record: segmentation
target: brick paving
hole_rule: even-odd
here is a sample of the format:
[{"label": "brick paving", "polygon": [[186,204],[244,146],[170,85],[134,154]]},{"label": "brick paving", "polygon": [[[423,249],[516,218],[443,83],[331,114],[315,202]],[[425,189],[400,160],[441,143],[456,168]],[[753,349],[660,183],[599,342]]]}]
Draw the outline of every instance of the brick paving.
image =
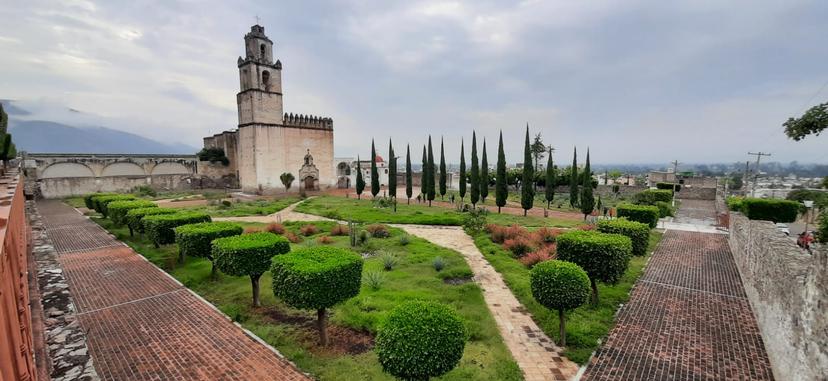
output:
[{"label": "brick paving", "polygon": [[89,349],[98,373],[103,380],[306,380],[310,379],[269,347],[255,339],[216,310],[129,248],[122,244],[97,225],[68,206],[57,201],[44,201],[37,204],[53,241],[77,305],[78,318],[87,332]]},{"label": "brick paving", "polygon": [[668,230],[652,257],[644,275],[640,278],[632,292],[629,303],[620,310],[615,325],[605,342],[587,366],[582,380],[773,380],[772,371],[756,321],[746,296],[725,235]]}]

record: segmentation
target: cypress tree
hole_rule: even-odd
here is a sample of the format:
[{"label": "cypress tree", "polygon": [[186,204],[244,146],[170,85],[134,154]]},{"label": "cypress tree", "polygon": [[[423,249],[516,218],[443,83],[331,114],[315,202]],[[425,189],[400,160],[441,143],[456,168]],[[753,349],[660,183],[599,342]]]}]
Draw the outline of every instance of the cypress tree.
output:
[{"label": "cypress tree", "polygon": [[358,155],[357,166],[356,191],[357,195],[358,195],[358,199],[361,199],[361,194],[363,193],[365,186],[365,182],[362,173],[361,162]]},{"label": "cypress tree", "polygon": [[422,164],[421,185],[421,191],[420,195],[424,202],[427,194],[428,185],[427,181],[428,177],[428,171],[427,150],[426,145],[424,145],[423,148]]},{"label": "cypress tree", "polygon": [[374,142],[372,138],[371,154],[372,158],[371,159],[371,189],[372,197],[376,197],[380,190],[379,176],[376,161],[376,152]]},{"label": "cypress tree", "polygon": [[446,185],[447,177],[447,172],[445,159],[444,148],[444,142],[442,136],[441,139],[440,161],[439,168],[439,191],[442,201],[447,191],[447,183]]},{"label": "cypress tree", "polygon": [[413,194],[412,173],[411,162],[410,149],[410,145],[407,145],[406,162],[406,188],[407,204],[410,204],[410,200]]},{"label": "cypress tree", "polygon": [[573,208],[578,206],[578,181],[579,183],[577,164],[577,147],[575,147],[574,151],[572,164],[571,168],[569,185],[570,189],[570,204]]},{"label": "cypress tree", "polygon": [[595,201],[593,193],[592,180],[590,164],[589,150],[588,148],[585,166],[583,174],[583,183],[581,191],[580,208],[584,216],[585,221],[587,217],[594,209],[595,205]]},{"label": "cypress tree", "polygon": [[489,172],[486,148],[486,142],[484,137],[482,149],[482,154],[480,174],[480,198],[484,204],[489,192]]},{"label": "cypress tree", "polygon": [[388,193],[389,197],[396,198],[397,178],[396,176],[397,172],[396,159],[391,139],[389,139],[389,150],[388,187]]},{"label": "cypress tree", "polygon": [[474,208],[479,200],[480,194],[480,183],[479,168],[477,151],[476,146],[476,135],[474,131],[473,132],[471,154],[470,186],[470,200]]},{"label": "cypress tree", "polygon": [[435,198],[435,193],[434,167],[435,169],[434,160],[431,136],[429,136],[428,141],[428,150],[427,154],[428,168],[428,180],[427,197],[430,207],[432,202]]},{"label": "cypress tree", "polygon": [[521,204],[524,211],[524,216],[528,215],[528,210],[533,207],[534,197],[534,187],[532,186],[534,179],[534,170],[532,162],[532,154],[530,146],[528,123],[527,123],[525,139],[524,159],[521,188]]},{"label": "cypress tree", "polygon": [[461,199],[461,203],[464,203],[464,199],[466,192],[466,165],[464,153],[464,144],[462,138],[461,141],[460,165],[459,174],[460,179],[459,184],[459,192]]},{"label": "cypress tree", "polygon": [[547,208],[551,208],[551,203],[554,199],[555,177],[555,171],[553,165],[552,150],[550,147],[549,151],[546,171],[545,186],[545,198],[547,202]]},{"label": "cypress tree", "polygon": [[508,196],[508,190],[506,166],[502,135],[502,131],[501,130],[499,139],[496,174],[496,204],[498,207],[498,213],[501,213],[501,207],[505,206]]}]

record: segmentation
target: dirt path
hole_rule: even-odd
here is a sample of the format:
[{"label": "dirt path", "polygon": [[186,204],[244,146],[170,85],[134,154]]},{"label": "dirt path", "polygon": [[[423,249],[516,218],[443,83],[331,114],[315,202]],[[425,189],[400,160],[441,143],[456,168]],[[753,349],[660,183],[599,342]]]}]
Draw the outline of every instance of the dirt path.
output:
[{"label": "dirt path", "polygon": [[507,287],[501,276],[489,263],[475,245],[472,239],[459,227],[444,227],[417,225],[392,225],[411,234],[429,241],[440,246],[454,250],[462,254],[474,273],[474,279],[482,288],[487,305],[495,319],[503,339],[522,371],[527,381],[542,380],[568,380],[578,372],[578,366],[562,355],[562,350],[538,327],[529,314]]},{"label": "dirt path", "polygon": [[308,199],[297,202],[275,213],[264,216],[223,217],[216,217],[211,220],[216,221],[252,222],[264,223],[270,223],[286,221],[334,221],[333,219],[294,211],[295,207],[301,203],[311,198]]}]

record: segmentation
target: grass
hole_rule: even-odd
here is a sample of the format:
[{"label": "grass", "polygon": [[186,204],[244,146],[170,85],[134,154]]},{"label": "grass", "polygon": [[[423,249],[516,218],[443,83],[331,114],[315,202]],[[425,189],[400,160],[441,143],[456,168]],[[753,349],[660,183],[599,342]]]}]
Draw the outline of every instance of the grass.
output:
[{"label": "grass", "polygon": [[[583,365],[599,345],[599,341],[605,337],[614,324],[615,313],[621,305],[627,302],[631,289],[643,271],[649,256],[661,239],[662,233],[651,231],[647,256],[633,257],[626,272],[617,285],[599,284],[599,304],[596,308],[588,304],[566,313],[566,323],[567,345],[564,354],[573,361]],[[532,315],[534,319],[547,335],[559,343],[557,312],[546,309],[535,300],[531,292],[529,276],[530,270],[512,257],[510,253],[497,244],[492,242],[487,233],[480,233],[474,237],[475,244],[491,264],[503,277],[505,282],[518,299]]]},{"label": "grass", "polygon": [[[365,223],[390,223],[436,225],[451,225],[458,226],[463,224],[466,214],[449,208],[412,203],[408,205],[403,201],[399,202],[395,213],[393,208],[375,207],[373,202],[369,199],[359,199],[328,196],[320,196],[308,200],[296,206],[296,211],[345,221],[349,220]],[[568,220],[530,216],[525,217],[503,213],[499,214],[492,212],[487,217],[488,222],[507,225],[514,224],[533,227],[545,226],[554,227],[570,227],[580,225],[580,221]]]},{"label": "grass", "polygon": [[[481,289],[473,282],[457,285],[446,284],[441,278],[456,276],[469,276],[471,271],[461,255],[410,235],[407,244],[402,246],[400,237],[406,234],[397,229],[391,229],[391,237],[383,239],[371,238],[355,251],[373,254],[365,261],[362,290],[358,296],[332,308],[330,331],[344,329],[373,334],[390,309],[404,301],[416,299],[439,301],[453,306],[464,319],[469,335],[462,360],[455,369],[438,379],[443,380],[522,380],[521,373],[501,339],[493,318],[485,304]],[[317,347],[317,334],[301,324],[285,322],[292,319],[307,323],[316,316],[313,311],[296,310],[285,305],[272,294],[270,274],[266,273],[261,279],[261,308],[252,308],[249,278],[223,275],[215,281],[209,279],[210,263],[205,259],[189,258],[182,264],[175,264],[178,253],[176,245],[168,245],[157,249],[144,238],[130,237],[126,229],[114,227],[108,219],[94,219],[100,224],[134,249],[280,351],[303,370],[313,374],[318,380],[394,380],[381,370],[374,349],[358,354],[350,354]],[[327,234],[334,222],[313,222],[323,232],[305,238],[303,242],[294,245],[316,245],[316,238]],[[380,253],[388,252],[398,257],[398,265],[391,271],[383,271]],[[373,272],[380,272],[384,280],[378,289],[372,289],[365,279]],[[431,264],[436,256],[442,257],[446,268],[437,273]],[[348,247],[348,236],[332,237],[334,246]],[[288,223],[284,227],[298,235],[300,227],[308,223]],[[241,225],[257,227],[264,224],[247,223]]]},{"label": "grass", "polygon": [[301,200],[299,196],[291,196],[273,200],[235,201],[224,203],[217,200],[208,202],[208,205],[182,208],[184,209],[203,212],[215,217],[234,217],[260,215],[267,215],[275,213]]}]

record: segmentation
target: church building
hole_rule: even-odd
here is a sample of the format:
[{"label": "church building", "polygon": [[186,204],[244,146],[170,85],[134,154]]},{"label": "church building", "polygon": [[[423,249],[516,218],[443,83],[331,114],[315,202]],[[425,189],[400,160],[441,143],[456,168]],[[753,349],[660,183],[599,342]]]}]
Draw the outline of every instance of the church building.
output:
[{"label": "church building", "polygon": [[284,173],[291,173],[295,179],[290,190],[318,190],[337,185],[334,166],[333,122],[331,118],[283,112],[282,63],[273,59],[273,42],[265,35],[263,26],[254,25],[245,36],[245,57],[239,57],[237,63],[240,80],[240,90],[237,95],[238,117],[238,128],[204,138],[204,148],[222,148],[229,160],[228,171],[236,176],[243,191],[247,193],[273,193],[286,190],[279,177]]}]

